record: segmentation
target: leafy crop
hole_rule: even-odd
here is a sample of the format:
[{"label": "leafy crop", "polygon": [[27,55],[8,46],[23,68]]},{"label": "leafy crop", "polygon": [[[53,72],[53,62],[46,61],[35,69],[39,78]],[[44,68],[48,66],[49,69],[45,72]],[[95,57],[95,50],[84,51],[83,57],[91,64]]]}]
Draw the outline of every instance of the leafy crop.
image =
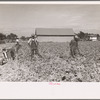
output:
[{"label": "leafy crop", "polygon": [[82,41],[80,43],[79,41],[79,46],[80,52],[85,56],[81,56],[77,55],[76,58],[74,58],[70,57],[70,52],[69,43],[52,43],[54,42],[46,43],[40,43],[39,46],[39,52],[42,56],[44,58],[39,58],[36,54],[32,60],[31,59],[30,52],[30,48],[28,47],[27,42],[20,43],[22,44],[22,48],[19,51],[18,56],[18,60],[12,61],[10,61],[6,64],[2,66],[0,66],[0,81],[20,81],[25,82],[29,81],[34,82],[49,82],[53,81],[60,82],[100,82],[100,42],[98,41],[95,42],[91,41],[85,41],[87,42]]}]

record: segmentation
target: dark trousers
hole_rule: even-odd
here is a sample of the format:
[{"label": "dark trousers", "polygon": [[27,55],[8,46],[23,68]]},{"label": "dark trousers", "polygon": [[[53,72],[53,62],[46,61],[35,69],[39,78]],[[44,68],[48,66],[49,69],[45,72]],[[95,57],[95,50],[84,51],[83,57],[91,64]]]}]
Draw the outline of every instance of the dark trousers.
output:
[{"label": "dark trousers", "polygon": [[70,49],[70,53],[72,57],[75,57],[77,53],[78,54],[81,55],[78,47],[71,47]]},{"label": "dark trousers", "polygon": [[35,54],[39,56],[40,57],[42,57],[39,53],[38,49],[31,49],[31,57],[32,59]]}]

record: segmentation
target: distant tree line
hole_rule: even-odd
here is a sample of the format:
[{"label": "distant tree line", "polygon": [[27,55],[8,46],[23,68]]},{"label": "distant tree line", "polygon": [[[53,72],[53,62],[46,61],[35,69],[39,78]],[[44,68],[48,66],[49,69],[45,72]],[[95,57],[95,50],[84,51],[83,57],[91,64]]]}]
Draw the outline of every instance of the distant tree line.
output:
[{"label": "distant tree line", "polygon": [[[16,35],[17,34],[11,33],[7,35],[6,35],[2,33],[0,33],[0,43],[10,42],[14,42],[16,39],[17,38],[19,37]],[[91,35],[96,36],[99,41],[100,39],[100,35],[99,34],[87,33],[81,31],[78,33],[76,33],[80,40],[86,41],[90,41],[90,37]],[[20,39],[24,41],[28,40],[30,37],[21,36]]]},{"label": "distant tree line", "polygon": [[[0,45],[1,43],[10,42],[15,42],[15,41],[18,37],[16,34],[12,33],[11,33],[7,35],[3,33],[0,33]],[[29,38],[30,37],[21,36],[20,39],[24,41],[28,40]]]},{"label": "distant tree line", "polygon": [[76,35],[78,36],[80,40],[86,41],[90,41],[90,37],[93,36],[97,37],[97,40],[100,40],[100,35],[98,34],[89,33],[85,33],[81,31]]},{"label": "distant tree line", "polygon": [[15,34],[13,33],[11,33],[7,35],[6,35],[2,33],[0,33],[0,43],[9,42],[14,42],[16,39],[17,38],[19,37]]},{"label": "distant tree line", "polygon": [[30,37],[21,36],[20,39],[24,41],[28,40]]}]

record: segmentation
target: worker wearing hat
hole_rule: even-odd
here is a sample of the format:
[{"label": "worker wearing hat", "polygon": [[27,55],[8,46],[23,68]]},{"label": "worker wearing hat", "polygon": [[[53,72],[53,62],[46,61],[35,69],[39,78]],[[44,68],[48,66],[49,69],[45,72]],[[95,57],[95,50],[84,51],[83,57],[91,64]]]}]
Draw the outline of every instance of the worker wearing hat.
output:
[{"label": "worker wearing hat", "polygon": [[76,54],[82,55],[79,50],[79,48],[78,43],[79,39],[77,35],[75,35],[73,40],[71,40],[70,45],[70,53],[73,58],[77,55]]},{"label": "worker wearing hat", "polygon": [[31,57],[32,59],[35,54],[36,54],[41,57],[41,56],[38,51],[38,46],[37,35],[36,34],[32,34],[29,40],[28,39],[28,44],[30,48],[31,52]]}]

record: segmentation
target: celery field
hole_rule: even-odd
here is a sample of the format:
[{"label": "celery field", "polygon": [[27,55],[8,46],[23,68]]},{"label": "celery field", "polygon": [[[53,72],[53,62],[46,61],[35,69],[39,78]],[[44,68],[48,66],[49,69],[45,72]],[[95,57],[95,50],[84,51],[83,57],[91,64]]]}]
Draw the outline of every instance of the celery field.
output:
[{"label": "celery field", "polygon": [[[81,41],[79,42],[79,46],[80,52],[85,56],[81,56],[77,55],[76,58],[74,58],[70,57],[70,51],[69,44],[68,42],[64,43],[47,42],[39,43],[39,52],[42,56],[44,58],[39,58],[36,54],[32,60],[31,59],[30,53],[30,49],[28,46],[27,42],[21,42],[22,48],[19,50],[18,55],[18,59],[13,61],[13,60],[8,61],[6,64],[2,65],[0,65],[0,81],[3,82],[100,82],[100,42],[98,41]],[[14,44],[1,44],[0,49],[1,50],[4,46],[9,47],[13,45]]]}]

